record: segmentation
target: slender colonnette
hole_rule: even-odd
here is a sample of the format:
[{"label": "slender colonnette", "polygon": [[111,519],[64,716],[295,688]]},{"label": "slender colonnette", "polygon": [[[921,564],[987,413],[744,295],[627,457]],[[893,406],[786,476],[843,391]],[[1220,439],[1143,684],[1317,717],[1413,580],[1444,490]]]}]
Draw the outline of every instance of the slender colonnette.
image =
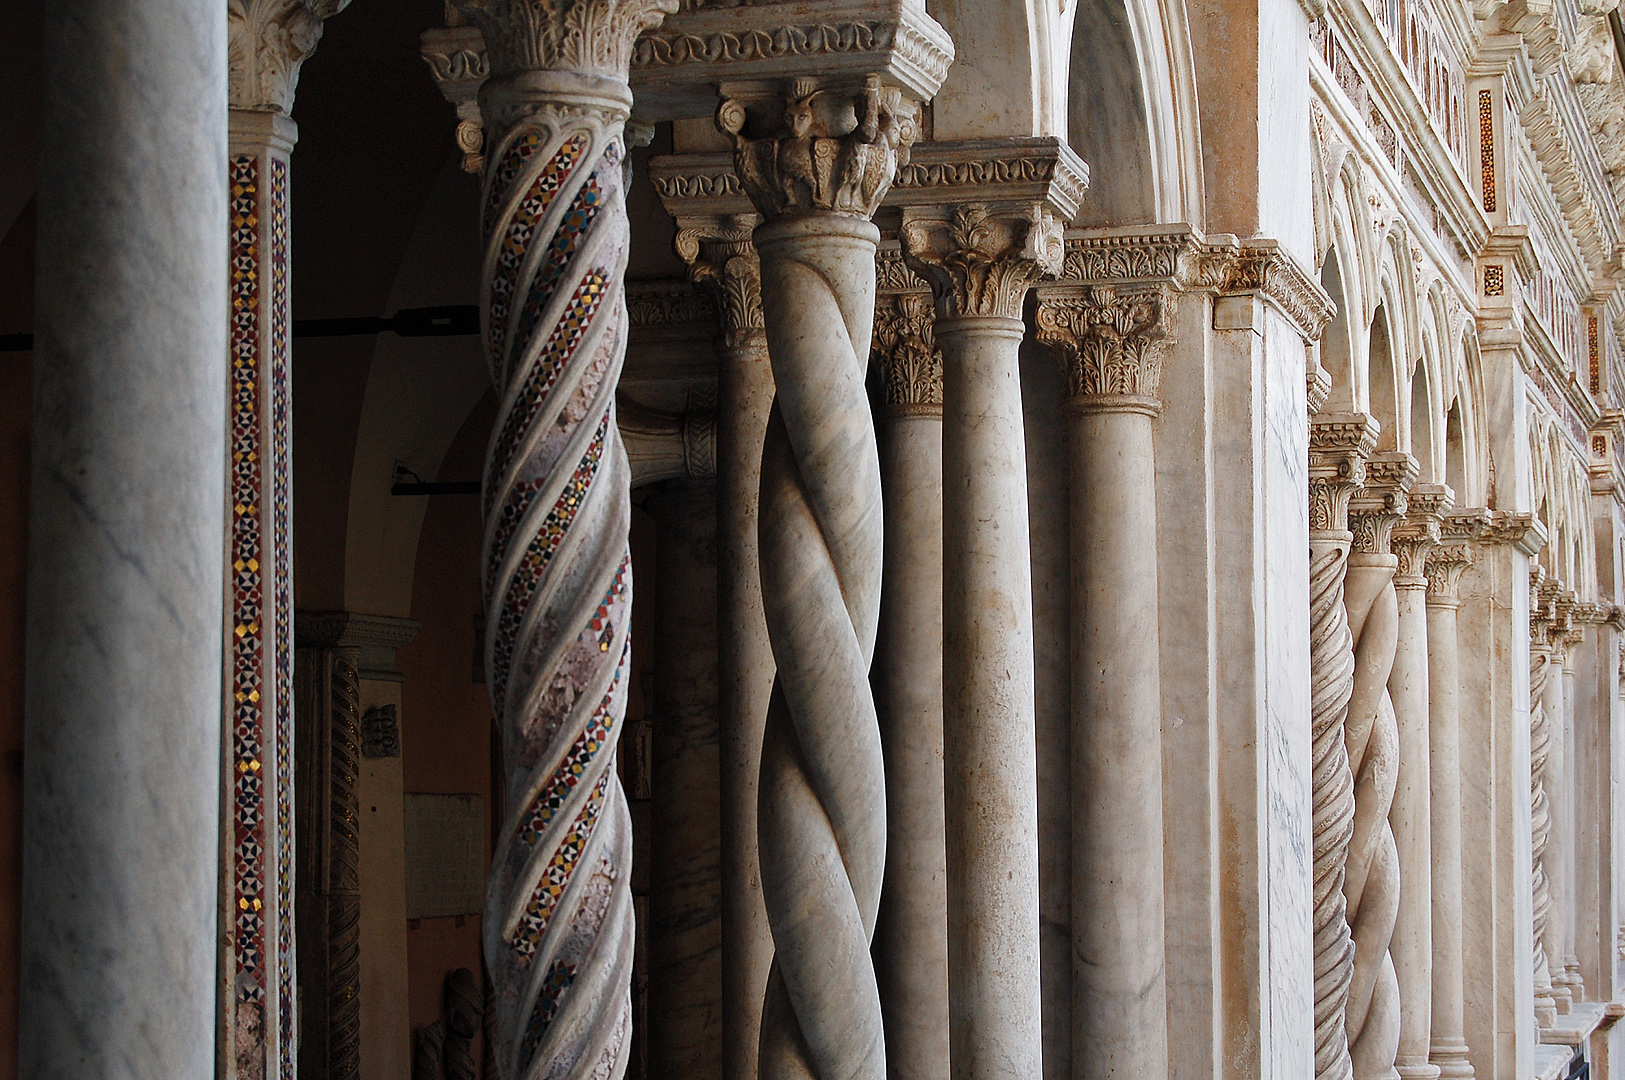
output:
[{"label": "slender colonnette", "polygon": [[488,147],[483,187],[482,326],[500,404],[485,467],[482,569],[487,615],[485,663],[496,721],[502,732],[507,805],[491,874],[484,926],[486,960],[494,986],[496,1061],[503,1077],[620,1077],[627,1064],[633,948],[630,815],[615,770],[615,750],[625,710],[631,592],[628,540],[630,471],[615,420],[614,395],[624,357],[627,323],[623,282],[630,235],[625,210],[625,123],[632,102],[626,76],[633,39],[676,6],[674,0],[600,0],[571,4],[512,4],[493,0],[464,4],[484,35],[492,70],[480,94]]},{"label": "slender colonnette", "polygon": [[1551,810],[1546,788],[1546,767],[1551,748],[1551,722],[1545,708],[1547,681],[1554,675],[1549,630],[1554,614],[1551,597],[1542,591],[1546,570],[1536,565],[1530,571],[1531,607],[1530,668],[1531,881],[1533,926],[1534,1006],[1537,1023],[1544,1029],[1555,1025],[1557,1013],[1546,941],[1551,905],[1551,891],[1545,856],[1551,834]]},{"label": "slender colonnette", "polygon": [[1354,678],[1353,640],[1344,603],[1344,589],[1352,536],[1348,528],[1348,502],[1365,478],[1365,461],[1375,447],[1377,424],[1364,414],[1319,414],[1310,423],[1310,621],[1313,841],[1313,916],[1315,959],[1315,1060],[1317,1080],[1346,1080],[1352,1072],[1345,1021],[1354,960],[1343,885],[1354,818],[1353,778],[1344,737]]},{"label": "slender colonnette", "polygon": [[757,833],[763,894],[776,952],[762,1007],[760,1076],[879,1080],[887,1074],[881,1012],[871,949],[886,849],[885,783],[879,727],[868,675],[877,636],[883,537],[878,450],[864,382],[873,314],[877,231],[870,221],[913,137],[913,116],[871,76],[855,94],[797,79],[780,94],[721,103],[717,124],[734,139],[734,170],[766,222],[753,235],[760,259],[760,295],[776,393],[761,459],[759,554],[765,619],[777,669],[762,745]]}]

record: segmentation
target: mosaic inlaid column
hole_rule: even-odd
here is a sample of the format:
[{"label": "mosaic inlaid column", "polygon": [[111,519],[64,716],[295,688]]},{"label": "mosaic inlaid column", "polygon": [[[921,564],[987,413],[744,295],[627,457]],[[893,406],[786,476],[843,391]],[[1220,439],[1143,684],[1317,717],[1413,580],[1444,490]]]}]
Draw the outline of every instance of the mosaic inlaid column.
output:
[{"label": "mosaic inlaid column", "polygon": [[223,893],[230,930],[223,938],[225,1073],[248,1077],[291,1077],[296,1071],[298,1007],[296,986],[294,848],[294,750],[291,469],[290,155],[298,134],[290,117],[300,64],[314,51],[325,19],[343,9],[345,0],[252,0],[228,5],[230,80],[230,325],[228,502],[231,523],[228,578],[229,750],[225,808],[229,885]]},{"label": "mosaic inlaid column", "polygon": [[874,947],[891,1080],[944,1080],[949,1070],[947,895],[943,784],[942,543],[942,359],[934,338],[932,300],[924,284],[906,270],[897,251],[882,252],[879,275],[883,284],[910,277],[917,291],[884,291],[878,299],[871,355],[879,374],[880,401],[877,419],[885,513],[884,589],[873,678],[885,760],[888,814],[887,863]]},{"label": "mosaic inlaid column", "polygon": [[20,966],[4,976],[20,986],[16,1070],[27,1077],[208,1077],[215,1071],[223,618],[227,271],[222,231],[226,215],[227,81],[223,7],[175,0],[50,0],[35,7],[41,26],[33,433],[30,466],[25,689],[20,777],[24,813],[5,824],[21,833]]},{"label": "mosaic inlaid column", "polygon": [[483,234],[482,324],[499,409],[485,465],[483,568],[487,681],[503,745],[507,803],[489,881],[483,930],[486,962],[494,987],[494,1057],[504,1078],[619,1076],[629,1048],[633,925],[630,813],[614,765],[626,704],[632,589],[628,542],[630,470],[615,421],[615,395],[628,335],[623,276],[630,242],[625,205],[629,56],[635,37],[676,7],[675,0],[588,0],[579,4],[471,2],[462,5],[484,35],[491,72],[480,92],[486,152],[482,200]]},{"label": "mosaic inlaid column", "polygon": [[1472,560],[1470,541],[1483,529],[1483,511],[1446,514],[1441,527],[1441,542],[1427,553],[1428,712],[1431,867],[1432,945],[1430,1061],[1439,1068],[1441,1080],[1471,1080],[1474,1075],[1465,1034],[1463,933],[1463,866],[1460,681],[1457,617],[1460,579]]},{"label": "mosaic inlaid column", "polygon": [[1315,1063],[1317,1080],[1346,1080],[1352,1073],[1345,1016],[1353,974],[1354,953],[1344,891],[1348,853],[1355,814],[1354,787],[1345,738],[1355,668],[1354,644],[1345,603],[1345,587],[1353,535],[1349,529],[1349,502],[1366,477],[1366,461],[1377,439],[1377,424],[1364,414],[1319,414],[1311,418],[1309,476],[1310,616],[1313,842],[1313,919],[1315,962]]},{"label": "mosaic inlaid column", "polygon": [[1037,313],[1040,340],[1061,354],[1067,374],[1071,535],[1073,1057],[1075,1076],[1161,1079],[1168,1071],[1164,921],[1162,729],[1159,654],[1154,434],[1165,354],[1170,345],[1176,294],[1165,284],[1095,284],[1073,297],[1044,296]]},{"label": "mosaic inlaid column", "polygon": [[762,1077],[881,1080],[886,1071],[883,1026],[870,947],[880,896],[886,845],[885,782],[878,721],[868,677],[878,625],[883,538],[878,452],[864,385],[873,315],[877,232],[870,220],[914,134],[914,113],[871,77],[860,93],[847,95],[798,79],[781,94],[723,101],[717,123],[733,139],[735,174],[765,220],[753,235],[761,266],[761,302],[776,394],[762,452],[759,528],[761,591],[777,672],[763,737],[757,824],[762,891],[776,952],[763,1003],[759,1067]]},{"label": "mosaic inlaid column", "polygon": [[1391,950],[1397,978],[1401,1015],[1395,1066],[1405,1080],[1432,1080],[1440,1074],[1438,1066],[1430,1062],[1433,988],[1432,804],[1429,696],[1430,689],[1426,557],[1440,539],[1440,515],[1451,508],[1455,497],[1448,487],[1418,483],[1409,490],[1406,517],[1394,527],[1390,547],[1398,562],[1394,578],[1398,633],[1393,666],[1388,682],[1398,733],[1397,776],[1389,819],[1398,852],[1399,902]]},{"label": "mosaic inlaid column", "polygon": [[1571,618],[1575,602],[1575,593],[1563,589],[1560,582],[1548,579],[1542,586],[1543,600],[1549,597],[1553,618],[1548,631],[1552,667],[1544,688],[1543,704],[1550,731],[1545,777],[1551,823],[1545,861],[1552,910],[1547,922],[1546,945],[1555,1007],[1558,1015],[1568,1014],[1576,995],[1564,960],[1572,951],[1573,910],[1571,776],[1568,760],[1568,719],[1572,678],[1567,673],[1571,663],[1569,637],[1573,628]]},{"label": "mosaic inlaid column", "polygon": [[1354,1080],[1383,1080],[1393,1074],[1400,1032],[1400,993],[1391,949],[1400,903],[1400,859],[1389,819],[1398,779],[1399,729],[1389,688],[1400,632],[1394,576],[1399,562],[1390,550],[1390,532],[1407,510],[1407,493],[1418,472],[1415,460],[1402,453],[1381,453],[1368,459],[1366,482],[1350,501],[1350,522],[1353,539],[1344,597],[1354,642],[1355,671],[1344,735],[1355,786],[1355,811],[1344,884],[1348,920],[1356,954],[1346,1018]]},{"label": "mosaic inlaid column", "polygon": [[1551,830],[1550,804],[1545,784],[1545,769],[1550,751],[1551,725],[1545,707],[1547,682],[1553,674],[1549,629],[1554,615],[1549,598],[1540,594],[1546,571],[1537,565],[1530,570],[1530,705],[1531,886],[1533,903],[1534,1010],[1538,1025],[1543,1028],[1554,1026],[1557,1014],[1546,940],[1551,904],[1551,893],[1545,858]]},{"label": "mosaic inlaid column", "polygon": [[1062,255],[1059,223],[1044,210],[993,213],[975,204],[905,216],[901,237],[907,262],[931,284],[937,308],[935,331],[944,366],[944,413],[942,438],[944,623],[944,738],[951,1072],[955,1080],[1037,1077],[1042,1063],[1033,635],[1025,448],[1019,366],[1024,296],[1041,273],[1059,271]]}]

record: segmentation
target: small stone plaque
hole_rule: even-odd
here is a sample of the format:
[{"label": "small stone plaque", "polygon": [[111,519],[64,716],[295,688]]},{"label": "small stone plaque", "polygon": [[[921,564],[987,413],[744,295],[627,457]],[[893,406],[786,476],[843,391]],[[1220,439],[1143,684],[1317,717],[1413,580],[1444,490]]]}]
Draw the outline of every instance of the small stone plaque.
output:
[{"label": "small stone plaque", "polygon": [[362,719],[362,755],[371,759],[399,757],[401,753],[397,707],[390,704],[375,707],[368,710]]},{"label": "small stone plaque", "polygon": [[482,913],[485,899],[484,800],[479,794],[404,794],[405,869],[407,917],[411,920]]}]

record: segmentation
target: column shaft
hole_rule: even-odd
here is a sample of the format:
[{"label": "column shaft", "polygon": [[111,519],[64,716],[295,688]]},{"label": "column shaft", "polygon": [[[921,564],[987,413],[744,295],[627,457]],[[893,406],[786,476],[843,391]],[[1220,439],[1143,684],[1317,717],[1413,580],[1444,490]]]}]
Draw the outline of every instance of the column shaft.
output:
[{"label": "column shaft", "polygon": [[1541,597],[1539,588],[1545,572],[1537,566],[1530,573],[1531,609],[1529,723],[1531,876],[1532,910],[1533,1005],[1537,1024],[1543,1028],[1552,1027],[1557,1014],[1556,994],[1551,978],[1549,935],[1552,896],[1547,853],[1551,835],[1551,805],[1545,778],[1551,750],[1551,717],[1547,710],[1548,685],[1554,674],[1549,629],[1554,614],[1549,597]]},{"label": "column shaft", "polygon": [[1563,731],[1565,778],[1562,787],[1562,869],[1566,899],[1562,911],[1562,951],[1564,979],[1572,1002],[1584,1001],[1586,995],[1577,952],[1578,917],[1582,906],[1578,871],[1580,834],[1578,804],[1584,790],[1582,764],[1577,755],[1577,721],[1576,664],[1584,639],[1583,628],[1575,626],[1568,636],[1563,673],[1564,716]]},{"label": "column shaft", "polygon": [[946,859],[944,834],[943,751],[942,372],[932,333],[929,294],[915,293],[886,297],[877,315],[873,354],[882,371],[883,396],[878,431],[885,518],[884,582],[873,681],[885,755],[888,819],[886,875],[874,947],[887,1044],[888,1074],[893,1080],[944,1080],[949,1070],[949,1034]]},{"label": "column shaft", "polygon": [[1164,943],[1161,689],[1159,673],[1153,401],[1105,397],[1073,399],[1070,440],[1072,577],[1073,1003],[1074,1077],[1161,1079],[1167,1075],[1166,981]]},{"label": "column shaft", "polygon": [[944,356],[943,491],[944,545],[944,741],[952,1077],[956,1080],[1033,1080],[1041,1074],[1035,718],[1025,448],[1017,357],[1025,329],[1018,318],[984,316],[937,320],[937,332]]},{"label": "column shaft", "polygon": [[1559,597],[1554,605],[1560,617],[1551,629],[1552,653],[1550,672],[1545,682],[1543,706],[1549,729],[1548,751],[1544,773],[1550,823],[1544,860],[1551,903],[1545,938],[1553,998],[1558,1016],[1568,1014],[1575,996],[1564,958],[1570,953],[1573,906],[1571,865],[1570,861],[1572,841],[1568,761],[1568,678],[1564,672],[1567,663],[1568,597]]},{"label": "column shaft", "polygon": [[205,1077],[216,1070],[217,914],[222,717],[227,267],[221,231],[227,219],[226,9],[170,0],[90,0],[44,4],[35,368],[23,773],[19,1072],[30,1077],[137,1078]]}]

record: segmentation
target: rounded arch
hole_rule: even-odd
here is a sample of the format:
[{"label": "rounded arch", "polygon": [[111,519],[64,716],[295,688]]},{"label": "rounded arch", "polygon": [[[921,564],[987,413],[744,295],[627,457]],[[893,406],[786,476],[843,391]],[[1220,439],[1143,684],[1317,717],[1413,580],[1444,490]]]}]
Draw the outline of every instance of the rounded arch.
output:
[{"label": "rounded arch", "polygon": [[1338,247],[1333,246],[1328,252],[1321,269],[1321,286],[1332,300],[1336,310],[1333,320],[1323,333],[1319,344],[1321,365],[1330,380],[1330,393],[1325,407],[1332,412],[1352,412],[1356,406],[1353,326],[1349,316],[1351,305],[1343,271],[1342,258]]},{"label": "rounded arch", "polygon": [[1435,422],[1436,380],[1434,373],[1437,369],[1436,354],[1432,333],[1424,329],[1421,342],[1421,353],[1410,375],[1408,422],[1410,452],[1418,461],[1420,482],[1436,484],[1444,482],[1441,466],[1441,456],[1436,435],[1439,425]]},{"label": "rounded arch", "polygon": [[1077,218],[1078,225],[1103,226],[1160,222],[1203,224],[1204,192],[1196,83],[1184,0],[1076,0],[1071,19],[1067,89],[1067,137],[1091,168],[1091,183]]},{"label": "rounded arch", "polygon": [[1369,395],[1368,412],[1381,424],[1376,447],[1380,453],[1403,449],[1400,409],[1398,346],[1389,301],[1385,299],[1378,307],[1369,329],[1365,368]]}]

